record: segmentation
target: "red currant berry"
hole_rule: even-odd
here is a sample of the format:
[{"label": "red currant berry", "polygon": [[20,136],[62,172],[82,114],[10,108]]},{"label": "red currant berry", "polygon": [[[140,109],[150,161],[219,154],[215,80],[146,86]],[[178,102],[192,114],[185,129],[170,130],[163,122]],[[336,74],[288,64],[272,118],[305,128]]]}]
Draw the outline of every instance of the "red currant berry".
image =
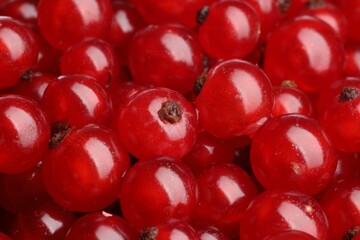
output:
[{"label": "red currant berry", "polygon": [[257,190],[255,185],[247,174],[238,166],[231,164],[218,164],[204,170],[197,178],[197,182],[199,191],[198,203],[194,217],[193,223],[198,226],[206,227],[207,226],[214,226],[221,230],[225,234],[233,238],[239,235],[239,225],[243,218],[246,209],[249,203],[254,199],[257,194]]},{"label": "red currant berry", "polygon": [[94,123],[105,124],[109,122],[111,111],[111,106],[109,98],[104,90],[95,79],[86,75],[68,75],[66,76],[61,76],[55,79],[49,84],[44,93],[41,103],[44,110],[49,118],[51,124],[58,122],[68,123],[72,127],[85,125],[89,123]]},{"label": "red currant berry", "polygon": [[105,212],[96,212],[94,213],[90,213],[85,215],[80,218],[73,224],[68,233],[64,239],[67,240],[80,240],[78,239],[87,240],[133,240],[137,239],[135,232],[131,225],[123,219],[115,215],[109,214]]},{"label": "red currant berry", "polygon": [[267,122],[258,130],[253,139],[251,147],[251,166],[256,177],[263,186],[268,189],[281,189],[302,191],[307,194],[312,195],[318,193],[329,184],[335,172],[337,161],[337,152],[330,143],[325,133],[317,121],[302,115],[294,114],[289,114],[276,117],[271,119]]},{"label": "red currant berry", "polygon": [[270,191],[266,191],[253,200],[249,206],[240,225],[240,240],[255,240],[264,239],[282,231],[289,230],[297,230],[308,234],[319,240],[329,240],[328,227],[328,223],[324,212],[316,200],[308,196],[298,192]]},{"label": "red currant berry", "polygon": [[63,50],[80,41],[88,37],[101,38],[105,38],[110,27],[112,16],[112,10],[110,0],[90,0],[86,1],[70,0],[40,0],[38,6],[38,26],[42,34],[48,42],[56,48]]},{"label": "red currant berry", "polygon": [[277,85],[286,80],[293,80],[303,91],[314,91],[322,89],[333,82],[339,77],[343,70],[344,60],[344,51],[342,45],[335,32],[324,22],[316,18],[309,16],[301,16],[287,21],[282,24],[275,30],[271,33],[268,39],[265,51],[264,64],[264,69],[273,83]]},{"label": "red currant berry", "polygon": [[186,100],[180,93],[164,88],[154,88],[146,90],[134,95],[130,100],[127,105],[122,111],[117,123],[117,128],[123,142],[130,153],[136,157],[142,159],[165,156],[176,159],[180,159],[191,150],[195,142],[198,129],[198,125],[196,113],[191,103]]},{"label": "red currant berry", "polygon": [[329,235],[331,240],[344,239],[354,239],[352,238],[345,238],[345,235],[354,228],[360,225],[360,208],[359,204],[360,198],[360,180],[343,180],[332,186],[327,189],[322,195],[320,202],[327,216],[329,223]]},{"label": "red currant berry", "polygon": [[313,116],[313,108],[312,103],[309,97],[301,90],[294,87],[284,85],[279,87],[274,88],[274,93],[275,97],[274,100],[274,104],[271,115],[276,116],[287,114],[296,113],[308,116]]},{"label": "red currant berry", "polygon": [[13,239],[8,236],[2,233],[0,233],[0,240],[11,240]]},{"label": "red currant berry", "polygon": [[29,170],[37,164],[42,159],[48,148],[47,144],[50,137],[50,131],[49,124],[45,115],[40,107],[36,102],[18,95],[0,95],[0,151],[0,172],[7,173],[20,173]]},{"label": "red currant berry", "polygon": [[179,25],[168,25],[151,25],[137,32],[133,39],[129,49],[129,66],[135,82],[169,88],[184,93],[190,92],[196,78],[200,75],[203,70],[203,56],[201,46],[194,35],[185,28]]},{"label": "red currant berry", "polygon": [[359,153],[348,153],[339,151],[338,154],[338,158],[337,167],[335,173],[333,177],[333,181],[331,182],[336,182],[340,180],[347,179],[360,179],[360,158]]},{"label": "red currant berry", "polygon": [[0,42],[2,43],[0,49],[0,89],[9,87],[15,85],[19,81],[21,76],[34,65],[36,64],[38,57],[38,44],[36,40],[36,37],[32,30],[21,23],[11,18],[7,17],[0,17]]},{"label": "red currant berry", "polygon": [[358,30],[358,27],[360,23],[360,19],[358,15],[358,10],[360,7],[360,1],[358,0],[348,0],[344,1],[338,1],[339,3],[338,2],[339,7],[346,18],[348,25],[347,37],[349,41],[359,42],[360,38],[360,34]]},{"label": "red currant berry", "polygon": [[113,0],[112,3],[114,14],[110,30],[107,37],[107,41],[113,46],[122,65],[128,65],[128,50],[131,40],[136,32],[147,25],[137,11],[135,7],[132,3],[121,0]]},{"label": "red currant berry", "polygon": [[60,63],[61,72],[63,75],[76,74],[82,74],[90,76],[94,78],[104,87],[110,85],[111,81],[117,79],[119,76],[119,69],[118,60],[113,49],[110,44],[102,40],[96,39],[88,39],[83,41],[68,48],[63,54],[61,58]]},{"label": "red currant berry", "polygon": [[200,238],[200,240],[229,240],[229,238],[224,235],[221,231],[214,227],[206,227],[198,229],[197,230],[198,234]]},{"label": "red currant berry", "polygon": [[48,73],[59,74],[60,72],[60,63],[61,51],[51,46],[42,36],[43,35],[37,34],[37,38],[39,45],[39,52],[37,62],[32,68],[32,70],[36,71],[40,71]]},{"label": "red currant berry", "polygon": [[11,1],[6,1],[5,4],[1,5],[0,10],[0,15],[3,16],[8,16],[18,20],[28,25],[29,27],[36,28],[37,24],[37,15],[38,17],[37,8],[37,0],[13,0]]},{"label": "red currant berry", "polygon": [[360,77],[360,46],[356,45],[352,46],[349,46],[345,48],[346,54],[345,73],[346,76],[349,76]]},{"label": "red currant berry", "polygon": [[215,136],[225,138],[238,135],[243,135],[244,133],[251,134],[257,130],[258,126],[264,122],[270,114],[272,109],[274,96],[272,87],[267,77],[260,68],[250,63],[240,60],[229,60],[220,63],[211,68],[207,75],[204,83],[196,100],[196,105],[198,109],[201,127]]},{"label": "red currant berry", "polygon": [[26,211],[18,215],[16,219],[15,224],[11,232],[14,239],[39,240],[63,240],[67,232],[75,220],[75,217],[73,213],[69,211],[62,208],[56,204],[52,202],[49,202],[38,205],[32,206]]},{"label": "red currant berry", "polygon": [[165,159],[155,159],[153,160],[141,161],[135,164],[127,173],[124,180],[120,196],[121,209],[125,217],[138,228],[150,227],[166,223],[170,220],[189,220],[195,210],[197,198],[197,189],[196,182],[190,170],[181,161],[173,161]]},{"label": "red currant berry", "polygon": [[144,228],[140,233],[140,239],[143,240],[200,240],[198,235],[196,231],[188,224],[184,222],[174,222],[172,223],[171,223],[160,225],[154,227]]},{"label": "red currant berry", "polygon": [[[122,177],[130,164],[129,158],[118,137],[114,132],[104,127],[97,125],[87,125],[81,128],[76,128],[67,133],[65,131],[54,134],[51,143],[53,148],[45,160],[42,169],[43,179],[46,189],[55,201],[62,206],[70,210],[84,212],[95,211],[104,208],[116,200],[120,192],[122,181]],[[63,139],[60,138],[66,135]]]},{"label": "red currant berry", "polygon": [[268,237],[263,240],[316,240],[316,238],[304,232],[293,230],[289,230],[285,231],[282,231],[274,234],[269,237]]},{"label": "red currant berry", "polygon": [[208,8],[206,18],[201,20],[202,22],[199,28],[198,36],[201,43],[207,53],[216,57],[225,59],[238,58],[244,57],[254,49],[260,36],[260,24],[259,19],[254,9],[244,1],[230,0],[224,1],[216,1]]}]

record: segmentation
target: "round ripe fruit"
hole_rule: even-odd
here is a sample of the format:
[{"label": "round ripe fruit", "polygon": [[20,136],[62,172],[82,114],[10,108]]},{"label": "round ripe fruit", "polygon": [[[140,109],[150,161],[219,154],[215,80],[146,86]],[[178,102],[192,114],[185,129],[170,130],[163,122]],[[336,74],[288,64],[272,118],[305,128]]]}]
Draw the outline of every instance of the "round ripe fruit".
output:
[{"label": "round ripe fruit", "polygon": [[286,231],[282,231],[274,234],[264,239],[265,240],[316,240],[316,238],[306,233],[301,231],[292,230],[288,230]]},{"label": "round ripe fruit", "polygon": [[0,15],[3,16],[8,16],[18,20],[28,25],[29,27],[36,28],[37,22],[37,0],[14,0],[12,1],[7,1],[2,5],[0,7]]},{"label": "round ripe fruit", "polygon": [[49,84],[44,93],[41,101],[42,107],[47,114],[52,125],[55,123],[60,122],[70,125],[71,127],[76,126],[82,126],[90,123],[105,124],[109,122],[111,111],[111,102],[105,91],[95,79],[86,75],[67,75],[65,76],[61,76],[55,79]]},{"label": "round ripe fruit", "polygon": [[64,51],[60,60],[60,66],[62,75],[78,74],[82,74],[90,76],[97,80],[101,86],[105,87],[110,85],[110,84],[114,79],[116,82],[119,75],[119,66],[117,57],[113,49],[110,44],[102,40],[98,39],[86,39],[70,47],[65,51]]},{"label": "round ripe fruit", "polygon": [[359,124],[360,118],[360,81],[353,81],[351,85],[346,85],[339,91],[337,95],[333,97],[329,103],[321,116],[320,121],[327,131],[332,140],[334,144],[339,150],[347,152],[356,152],[360,151],[360,128]]},{"label": "round ripe fruit", "polygon": [[0,172],[5,173],[20,173],[29,170],[42,160],[48,148],[48,143],[50,136],[50,129],[48,121],[39,104],[32,100],[18,95],[0,95],[0,153]]},{"label": "round ripe fruit", "polygon": [[143,240],[200,240],[198,235],[197,233],[188,223],[180,221],[170,223],[156,226],[143,229],[140,233],[140,239]]},{"label": "round ripe fruit", "polygon": [[275,85],[279,85],[283,81],[291,79],[304,91],[315,91],[320,90],[333,82],[339,77],[343,70],[344,62],[344,49],[339,39],[334,31],[324,22],[316,18],[309,16],[301,16],[289,20],[283,23],[275,30],[271,33],[268,39],[265,51],[264,66],[264,70]]},{"label": "round ripe fruit", "polygon": [[252,169],[256,177],[263,186],[268,189],[283,189],[300,191],[310,195],[318,193],[329,184],[335,172],[337,163],[337,153],[334,147],[330,143],[324,131],[316,120],[297,114],[291,114],[287,115],[282,115],[271,119],[262,126],[256,133],[253,138],[250,157]]},{"label": "round ripe fruit", "polygon": [[139,229],[167,223],[170,220],[182,220],[186,221],[190,219],[196,206],[197,191],[196,182],[190,170],[182,162],[165,159],[155,159],[153,160],[141,161],[137,163],[129,170],[125,176],[121,191],[120,197],[121,209],[125,217]]},{"label": "round ripe fruit", "polygon": [[325,214],[316,200],[299,192],[269,191],[265,191],[254,199],[249,206],[245,213],[243,220],[240,225],[240,240],[254,240],[265,239],[276,233],[287,230],[295,230],[304,232],[312,236],[318,240],[329,240],[328,223]]},{"label": "round ripe fruit", "polygon": [[123,109],[117,123],[117,128],[122,141],[130,153],[136,157],[141,159],[145,159],[164,156],[176,159],[179,159],[189,152],[193,146],[195,142],[198,129],[198,125],[196,113],[191,103],[186,100],[181,94],[172,90],[164,88],[152,88],[138,93],[134,95]]},{"label": "round ripe fruit", "polygon": [[77,128],[70,130],[62,141],[55,146],[49,153],[44,161],[42,169],[43,179],[46,189],[54,200],[60,205],[72,211],[87,212],[99,210],[106,207],[117,199],[120,192],[123,175],[130,165],[130,161],[127,152],[123,147],[116,133],[102,126],[90,124],[81,128]]},{"label": "round ripe fruit", "polygon": [[215,65],[208,73],[199,94],[196,99],[196,105],[199,112],[200,124],[205,130],[215,136],[225,138],[247,134],[251,134],[257,130],[258,126],[262,124],[271,113],[274,98],[272,86],[268,78],[260,68],[250,63],[240,60],[228,60]]},{"label": "round ripe fruit", "polygon": [[1,41],[0,50],[0,89],[9,87],[15,85],[20,79],[22,75],[26,73],[32,66],[36,64],[38,57],[38,44],[35,35],[30,28],[11,18],[7,17],[0,17],[0,43]]},{"label": "round ripe fruit", "polygon": [[346,18],[348,24],[347,39],[347,40],[355,42],[358,42],[360,39],[360,34],[358,28],[358,27],[360,23],[360,19],[358,13],[358,11],[360,7],[360,0],[348,0],[342,1],[338,0],[338,5],[340,9]]},{"label": "round ripe fruit", "polygon": [[207,53],[216,57],[225,59],[238,58],[243,58],[253,50],[257,44],[260,36],[260,24],[259,19],[254,9],[244,1],[228,0],[223,1],[217,1],[208,7],[207,14],[199,27],[199,32],[198,34],[199,40]]},{"label": "round ripe fruit", "polygon": [[[356,239],[354,238],[345,238],[345,235],[356,228],[359,228],[360,224],[360,208],[359,204],[360,200],[360,179],[354,180],[343,180],[329,187],[321,196],[320,203],[326,214],[329,222],[329,233],[331,237],[329,239],[333,240],[344,239]],[[359,232],[360,228],[356,231]]]},{"label": "round ripe fruit", "polygon": [[214,226],[221,230],[223,233],[231,238],[236,238],[239,234],[239,223],[243,220],[244,214],[249,204],[257,195],[257,190],[255,185],[247,174],[239,166],[232,164],[217,164],[206,169],[197,177],[198,191],[198,204],[193,219],[193,224],[201,227]]},{"label": "round ripe fruit", "polygon": [[136,235],[130,224],[123,219],[115,215],[109,214],[105,212],[96,212],[94,213],[90,213],[85,215],[80,218],[73,224],[65,238],[65,240],[80,240],[78,239],[87,240],[136,240]]},{"label": "round ripe fruit", "polygon": [[112,10],[110,0],[89,0],[85,1],[71,0],[40,0],[38,6],[38,24],[40,31],[47,41],[56,48],[63,50],[74,44],[79,42],[84,39],[92,37],[97,38],[105,38],[110,26],[112,18]]},{"label": "round ripe fruit", "polygon": [[345,49],[346,54],[345,73],[346,76],[360,77],[360,46],[356,45],[352,46],[347,46]]},{"label": "round ripe fruit", "polygon": [[189,93],[192,89],[193,83],[198,76],[203,72],[203,57],[202,48],[194,35],[187,29],[179,25],[165,24],[167,25],[151,25],[137,32],[132,40],[129,50],[129,67],[135,82],[157,86],[170,88],[181,93]]},{"label": "round ripe fruit", "polygon": [[221,231],[216,228],[211,226],[212,227],[206,227],[198,229],[197,228],[197,232],[200,238],[200,240],[230,240],[229,238],[224,235]]}]

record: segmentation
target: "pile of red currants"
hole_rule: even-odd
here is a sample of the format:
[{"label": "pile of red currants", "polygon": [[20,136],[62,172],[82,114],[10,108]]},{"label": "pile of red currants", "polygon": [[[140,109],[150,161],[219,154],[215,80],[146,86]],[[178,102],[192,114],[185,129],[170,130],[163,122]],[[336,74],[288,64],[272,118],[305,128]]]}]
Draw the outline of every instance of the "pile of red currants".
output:
[{"label": "pile of red currants", "polygon": [[360,240],[360,0],[0,0],[0,240],[293,240]]}]

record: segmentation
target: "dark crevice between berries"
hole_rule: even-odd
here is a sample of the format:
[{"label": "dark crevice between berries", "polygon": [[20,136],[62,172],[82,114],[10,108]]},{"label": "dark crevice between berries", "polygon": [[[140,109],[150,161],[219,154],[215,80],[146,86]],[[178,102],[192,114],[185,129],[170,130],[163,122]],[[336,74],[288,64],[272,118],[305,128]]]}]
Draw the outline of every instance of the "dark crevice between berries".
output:
[{"label": "dark crevice between berries", "polygon": [[339,98],[339,101],[342,102],[351,101],[358,97],[359,93],[358,89],[353,87],[349,87],[345,86],[347,87],[342,88]]},{"label": "dark crevice between berries", "polygon": [[281,12],[282,14],[283,12],[283,14],[287,12],[291,4],[291,0],[278,0],[278,5]]},{"label": "dark crevice between berries", "polygon": [[203,57],[203,71],[206,72],[209,70],[209,59],[208,55],[204,54]]},{"label": "dark crevice between berries", "polygon": [[20,78],[21,81],[31,82],[31,81],[33,77],[33,71],[31,70],[27,70]]},{"label": "dark crevice between berries", "polygon": [[307,8],[316,8],[323,7],[325,5],[325,1],[323,0],[310,0],[307,4]]},{"label": "dark crevice between berries", "polygon": [[105,85],[105,89],[111,88],[110,87],[113,80],[113,75],[111,71],[107,72],[109,73],[109,76],[107,81]]},{"label": "dark crevice between berries", "polygon": [[357,226],[351,229],[344,235],[342,239],[345,240],[351,240],[357,236],[359,234],[360,230],[360,226]]},{"label": "dark crevice between berries", "polygon": [[167,101],[163,103],[161,108],[158,112],[158,115],[163,122],[165,123],[169,123],[173,124],[179,121],[182,117],[182,112],[183,114],[181,107],[177,103],[170,100]]},{"label": "dark crevice between berries", "polygon": [[209,6],[204,6],[204,7],[200,9],[197,13],[196,20],[198,24],[202,24],[206,19],[209,13]]},{"label": "dark crevice between berries", "polygon": [[50,149],[54,149],[59,143],[61,143],[71,129],[69,124],[68,123],[60,122],[56,122],[53,126],[51,130],[51,138],[48,143],[48,145]]},{"label": "dark crevice between berries", "polygon": [[154,227],[150,227],[152,228],[147,228],[143,229],[140,233],[140,237],[139,240],[155,240],[158,234],[158,229]]},{"label": "dark crevice between berries", "polygon": [[196,95],[199,95],[203,86],[205,83],[207,77],[207,73],[205,72],[203,73],[198,77],[197,78],[194,83],[193,90]]},{"label": "dark crevice between berries", "polygon": [[283,87],[297,88],[298,87],[296,83],[294,82],[296,81],[290,80],[283,80],[285,81],[281,82],[280,86]]}]

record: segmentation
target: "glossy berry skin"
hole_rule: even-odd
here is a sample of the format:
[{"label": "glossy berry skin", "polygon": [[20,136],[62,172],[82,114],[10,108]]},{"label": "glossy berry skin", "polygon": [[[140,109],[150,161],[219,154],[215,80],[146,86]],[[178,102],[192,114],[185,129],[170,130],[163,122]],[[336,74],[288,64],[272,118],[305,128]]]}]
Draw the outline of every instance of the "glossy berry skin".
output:
[{"label": "glossy berry skin", "polygon": [[196,24],[196,20],[197,12],[203,7],[210,4],[216,0],[185,0],[181,1],[173,0],[167,0],[166,2],[154,0],[131,0],[136,6],[139,12],[146,21],[153,24],[174,23],[178,23],[187,27],[188,28],[193,28]]},{"label": "glossy berry skin", "polygon": [[68,75],[64,76],[61,76],[55,79],[49,84],[44,93],[41,101],[42,107],[47,114],[51,124],[58,122],[63,122],[68,124],[71,126],[82,126],[91,123],[107,124],[109,120],[111,112],[111,103],[105,91],[95,79],[86,75]]},{"label": "glossy berry skin", "polygon": [[231,140],[227,140],[215,137],[204,131],[201,131],[198,135],[195,143],[193,147],[190,152],[181,159],[192,171],[196,175],[206,168],[212,165],[219,163],[229,163],[233,161],[235,152],[235,147]]},{"label": "glossy berry skin", "polygon": [[360,159],[359,153],[349,153],[338,151],[338,157],[337,166],[332,182],[334,183],[340,180],[347,179],[360,179]]},{"label": "glossy berry skin", "polygon": [[357,12],[360,6],[360,1],[358,0],[350,0],[348,1],[339,1],[338,5],[341,10],[346,18],[348,25],[347,37],[348,41],[351,41],[356,42],[360,40],[360,34],[357,27],[360,23],[360,20],[358,16],[358,12]]},{"label": "glossy berry skin", "polygon": [[51,150],[44,162],[42,169],[43,179],[46,189],[54,200],[60,205],[72,211],[86,212],[99,210],[106,207],[117,199],[121,187],[123,174],[129,167],[130,163],[128,155],[126,151],[123,147],[116,133],[100,125],[89,124],[81,128],[71,130],[62,141],[55,148]]},{"label": "glossy berry skin", "polygon": [[16,94],[24,96],[30,98],[35,101],[41,104],[41,100],[45,91],[45,90],[51,81],[57,77],[55,75],[41,72],[38,72],[30,73],[30,71],[28,77],[24,78],[15,85],[10,91],[14,94]]},{"label": "glossy berry skin", "polygon": [[112,5],[114,14],[110,29],[107,36],[107,41],[113,46],[116,53],[118,57],[120,64],[124,65],[128,65],[128,49],[133,36],[137,31],[146,26],[146,23],[143,19],[139,14],[135,7],[132,3],[120,0],[113,0]]},{"label": "glossy berry skin", "polygon": [[[347,152],[356,152],[360,150],[360,129],[358,123],[360,116],[360,111],[359,107],[360,101],[360,82],[355,82],[352,86],[347,85],[340,90],[337,95],[332,98],[320,119],[320,121],[327,131],[332,140],[334,144],[339,150]],[[347,89],[351,89],[347,91],[354,91],[350,99],[346,98],[342,98],[346,95]]]},{"label": "glossy berry skin", "polygon": [[170,88],[181,93],[187,93],[191,91],[195,80],[203,71],[203,59],[202,48],[195,36],[187,29],[179,25],[165,24],[163,25],[150,25],[136,33],[130,45],[129,52],[129,67],[135,82],[157,86]]},{"label": "glossy berry skin", "polygon": [[239,167],[233,164],[218,164],[205,169],[197,178],[198,190],[199,192],[198,203],[194,217],[193,222],[195,225],[204,227],[209,226],[214,226],[231,238],[238,236],[239,232],[239,224],[243,219],[245,211],[249,204],[257,195],[257,190],[255,185],[247,174]]},{"label": "glossy berry skin", "polygon": [[349,46],[345,48],[346,56],[345,68],[345,72],[346,76],[360,77],[360,46],[355,46]]},{"label": "glossy berry skin", "polygon": [[0,7],[0,15],[3,16],[8,16],[18,20],[28,25],[29,27],[36,28],[37,22],[37,0],[16,0],[12,1],[8,1]]},{"label": "glossy berry skin", "polygon": [[182,220],[186,221],[190,219],[196,206],[197,200],[197,189],[196,182],[190,170],[181,161],[174,161],[167,159],[155,159],[153,160],[141,161],[137,163],[129,170],[125,176],[121,191],[120,197],[121,209],[126,219],[128,220],[138,228],[151,227],[166,223],[170,220]]},{"label": "glossy berry skin", "polygon": [[0,123],[1,127],[0,134],[0,172],[10,174],[23,172],[29,170],[42,160],[47,150],[47,144],[50,137],[50,127],[47,119],[39,104],[32,100],[18,95],[0,95]]},{"label": "glossy berry skin", "polygon": [[166,224],[164,224],[153,227],[143,229],[140,233],[140,239],[143,240],[196,240],[200,240],[200,239],[197,233],[188,223],[180,221]]},{"label": "glossy berry skin", "polygon": [[115,80],[119,77],[119,66],[117,57],[113,49],[110,44],[105,41],[98,39],[87,39],[76,44],[68,48],[62,55],[60,61],[60,67],[62,75],[78,74],[82,74],[90,76],[94,78],[104,87],[110,85],[111,82]]},{"label": "glossy berry skin", "polygon": [[276,116],[287,114],[296,113],[312,117],[314,114],[314,110],[310,99],[304,92],[299,89],[292,87],[285,87],[282,86],[274,88],[274,104],[271,115]]},{"label": "glossy berry skin", "polygon": [[342,180],[328,188],[322,195],[320,202],[322,207],[326,213],[329,224],[329,233],[331,240],[342,239],[345,234],[350,230],[355,227],[360,225],[360,209],[358,203],[360,199],[359,193],[360,187],[360,180]]},{"label": "glossy berry skin", "polygon": [[2,233],[0,233],[0,240],[11,240],[13,239],[8,236]]},{"label": "glossy berry skin", "polygon": [[328,223],[325,214],[320,205],[316,200],[299,192],[271,191],[265,191],[254,199],[249,206],[240,225],[240,240],[254,240],[265,239],[276,233],[287,230],[295,230],[304,232],[319,240],[325,240],[329,239],[329,232]]},{"label": "glossy berry skin", "polygon": [[40,205],[31,206],[28,210],[18,215],[15,221],[14,227],[11,231],[11,234],[14,239],[41,240],[63,240],[67,232],[72,225],[76,218],[74,214],[69,211],[64,209],[53,202],[49,202],[40,204]]},{"label": "glossy berry skin", "polygon": [[56,48],[64,50],[74,44],[77,43],[86,38],[105,38],[110,27],[112,16],[112,12],[110,0],[92,0],[84,2],[85,1],[67,0],[40,0],[38,6],[38,26],[41,33],[50,44]]},{"label": "glossy berry skin", "polygon": [[37,62],[31,69],[34,71],[40,71],[48,73],[57,74],[61,73],[60,72],[60,63],[61,51],[51,46],[44,38],[44,37],[39,34],[37,34],[37,38],[39,45],[39,52]]},{"label": "glossy berry skin", "polygon": [[200,240],[229,240],[229,238],[224,235],[221,231],[214,227],[207,227],[198,229],[197,228],[197,232],[200,238]]},{"label": "glossy berry skin", "polygon": [[304,232],[293,230],[286,230],[288,231],[284,231],[277,233],[276,233],[271,236],[264,239],[265,240],[316,240],[316,238]]},{"label": "glossy berry skin", "polygon": [[197,117],[194,109],[191,103],[186,100],[181,94],[172,90],[164,88],[151,88],[134,95],[129,101],[127,105],[122,111],[117,123],[118,132],[124,144],[129,152],[136,157],[140,159],[145,159],[164,156],[176,159],[180,159],[191,150],[195,142],[198,129]]},{"label": "glossy berry skin", "polygon": [[256,133],[252,141],[250,158],[252,169],[256,177],[263,186],[268,189],[281,189],[302,191],[307,194],[312,195],[317,193],[323,189],[331,180],[336,168],[337,160],[337,153],[334,147],[330,143],[324,131],[316,120],[297,114],[290,114],[276,117],[271,119],[262,126]]},{"label": "glossy berry skin", "polygon": [[228,60],[215,65],[208,73],[205,82],[199,94],[196,99],[196,106],[199,112],[200,124],[206,131],[215,136],[225,138],[247,134],[252,134],[267,118],[270,114],[272,109],[274,96],[272,87],[270,81],[260,68],[250,63],[240,60]]},{"label": "glossy berry skin", "polygon": [[22,173],[16,174],[4,174],[0,176],[0,204],[8,211],[15,214],[19,214],[25,211],[29,208],[37,204],[40,204],[51,199],[47,192],[43,183],[41,173],[41,169],[42,161],[39,164],[30,170]]},{"label": "glossy berry skin", "polygon": [[235,58],[243,58],[255,48],[260,36],[260,23],[257,15],[254,9],[244,1],[225,0],[227,1],[217,1],[210,6],[208,14],[203,22],[199,27],[198,37],[202,45],[208,54],[212,55],[218,58],[228,59]]},{"label": "glossy berry skin", "polygon": [[0,17],[0,42],[2,43],[0,47],[0,89],[6,88],[15,85],[19,80],[22,75],[34,65],[35,65],[38,57],[38,44],[36,40],[36,36],[31,29],[19,22],[11,18],[7,17]]},{"label": "glossy berry skin", "polygon": [[87,240],[131,240],[136,239],[136,235],[134,230],[131,225],[122,218],[115,215],[109,214],[105,212],[96,212],[87,214],[78,219],[72,226],[64,239],[67,240],[76,240],[80,239]]},{"label": "glossy berry skin", "polygon": [[[337,79],[343,71],[344,59],[344,51],[341,42],[334,32],[327,24],[316,18],[309,16],[301,16],[289,20],[283,23],[275,30],[271,33],[267,41],[264,60],[264,69],[268,76],[275,85],[279,85],[284,80],[292,80],[297,84],[299,88],[305,91],[314,91],[322,89]],[[297,69],[303,69],[300,71]]]}]

